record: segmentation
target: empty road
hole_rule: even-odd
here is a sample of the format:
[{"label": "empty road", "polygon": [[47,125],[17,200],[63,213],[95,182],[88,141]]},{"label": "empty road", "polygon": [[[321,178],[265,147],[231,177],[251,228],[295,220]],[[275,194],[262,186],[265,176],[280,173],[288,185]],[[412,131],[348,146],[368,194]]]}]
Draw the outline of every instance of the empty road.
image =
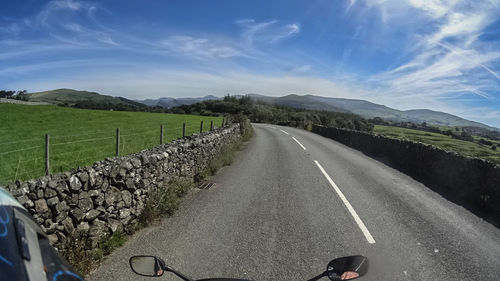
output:
[{"label": "empty road", "polygon": [[[500,231],[461,207],[449,202],[417,181],[359,152],[334,141],[303,130],[271,125],[257,124],[253,138],[231,166],[224,168],[212,180],[217,184],[208,190],[195,190],[186,197],[180,209],[172,216],[161,221],[158,225],[141,230],[128,240],[125,246],[115,251],[87,280],[152,280],[134,275],[127,264],[131,255],[148,254],[160,256],[171,266],[196,279],[212,277],[228,277],[258,280],[306,280],[324,271],[328,262],[335,257],[357,254],[367,255],[371,266],[368,275],[361,280],[500,280]],[[167,272],[160,280],[181,280]]]}]

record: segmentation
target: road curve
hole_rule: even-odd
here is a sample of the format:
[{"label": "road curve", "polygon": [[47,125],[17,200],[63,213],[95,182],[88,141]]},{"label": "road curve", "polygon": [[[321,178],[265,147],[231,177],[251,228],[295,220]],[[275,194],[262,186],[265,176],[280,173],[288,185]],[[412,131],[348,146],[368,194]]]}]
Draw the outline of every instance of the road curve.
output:
[{"label": "road curve", "polygon": [[[264,124],[254,125],[255,136],[238,156],[234,164],[225,168],[211,180],[217,184],[209,190],[195,190],[189,194],[176,214],[161,221],[158,225],[141,230],[89,275],[88,280],[152,280],[134,275],[128,267],[128,260],[131,255],[148,254],[160,256],[170,265],[196,279],[212,277],[237,277],[255,280],[305,280],[323,271],[330,260],[336,257],[362,253],[370,258],[370,273],[362,280],[497,280],[500,275],[500,230],[485,222],[461,207],[449,202],[417,181],[357,151],[331,140],[303,130]],[[165,275],[161,280],[180,280],[174,276]]]}]

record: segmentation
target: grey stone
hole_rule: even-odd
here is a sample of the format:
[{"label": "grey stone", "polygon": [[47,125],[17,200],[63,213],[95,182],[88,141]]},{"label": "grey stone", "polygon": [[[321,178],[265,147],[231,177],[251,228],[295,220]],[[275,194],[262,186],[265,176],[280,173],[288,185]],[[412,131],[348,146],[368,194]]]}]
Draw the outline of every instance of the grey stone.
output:
[{"label": "grey stone", "polygon": [[23,195],[21,196],[20,196],[16,198],[18,202],[22,205],[26,205],[25,204],[29,199],[27,195]]},{"label": "grey stone", "polygon": [[42,190],[41,188],[36,191],[37,198],[44,198],[44,193],[43,188]]},{"label": "grey stone", "polygon": [[27,200],[24,204],[25,207],[28,208],[33,208],[34,206],[34,204],[32,200]]},{"label": "grey stone", "polygon": [[87,192],[83,191],[79,193],[79,200],[84,199],[90,198],[91,197],[89,193],[90,192]]},{"label": "grey stone", "polygon": [[108,222],[109,228],[112,234],[113,233],[118,232],[122,232],[123,230],[123,226],[121,222],[117,220],[113,219],[108,219]]},{"label": "grey stone", "polygon": [[77,208],[75,208],[70,210],[70,216],[77,222],[81,222],[84,217],[85,214],[84,213],[81,209]]},{"label": "grey stone", "polygon": [[27,194],[27,197],[31,200],[37,200],[39,198],[36,193],[32,192],[31,192]]},{"label": "grey stone", "polygon": [[105,196],[105,200],[106,206],[112,206],[114,203],[119,201],[120,199],[121,201],[121,194],[120,190],[115,187],[112,187],[106,192]]},{"label": "grey stone", "polygon": [[89,222],[81,222],[81,223],[77,225],[76,230],[78,233],[85,234],[89,231],[90,227],[88,223]]},{"label": "grey stone", "polygon": [[102,189],[100,190],[105,191],[109,188],[109,184],[108,180],[106,180],[102,183],[101,188]]},{"label": "grey stone", "polygon": [[44,213],[49,211],[47,204],[45,200],[46,199],[39,199],[34,202],[35,204],[35,209],[37,213]]},{"label": "grey stone", "polygon": [[98,190],[90,190],[88,193],[90,197],[94,198],[95,197],[99,196],[101,192]]},{"label": "grey stone", "polygon": [[86,221],[92,221],[97,218],[97,216],[101,213],[98,211],[93,209],[86,213],[85,218]]},{"label": "grey stone", "polygon": [[72,206],[77,206],[78,202],[79,195],[77,193],[73,193],[72,195],[71,193],[71,199],[69,201],[69,205]]},{"label": "grey stone", "polygon": [[72,175],[69,180],[69,184],[71,191],[75,192],[79,191],[82,187],[82,184],[78,178],[74,175]]},{"label": "grey stone", "polygon": [[69,217],[68,217],[62,221],[61,224],[63,225],[65,233],[68,234],[72,233],[74,229],[74,227],[72,219]]},{"label": "grey stone", "polygon": [[113,167],[111,170],[109,175],[111,179],[113,179],[117,177],[119,173],[120,169],[119,167]]},{"label": "grey stone", "polygon": [[130,210],[128,209],[121,209],[119,213],[120,217],[120,219],[124,219],[130,216]]},{"label": "grey stone", "polygon": [[69,206],[67,205],[65,201],[62,201],[58,203],[55,208],[56,212],[60,213],[61,212],[68,210],[69,210]]},{"label": "grey stone", "polygon": [[47,235],[47,237],[49,241],[50,244],[53,245],[57,243],[58,241],[59,240],[57,235],[55,234],[49,234],[51,235]]},{"label": "grey stone", "polygon": [[44,193],[44,197],[48,199],[49,198],[51,198],[57,196],[57,194],[56,190],[50,188],[46,188],[48,189],[45,189]]},{"label": "grey stone", "polygon": [[59,200],[58,197],[53,197],[51,198],[46,200],[47,205],[50,206],[55,206],[58,202],[59,204]]},{"label": "grey stone", "polygon": [[129,161],[123,161],[120,166],[120,168],[127,169],[125,170],[129,171],[133,169],[133,166],[131,162]]},{"label": "grey stone", "polygon": [[149,164],[149,160],[147,156],[147,155],[142,154],[140,157],[141,157],[142,166],[147,166]]},{"label": "grey stone", "polygon": [[86,212],[92,209],[93,207],[93,203],[92,199],[88,198],[84,199],[79,200],[78,206],[82,211]]},{"label": "grey stone", "polygon": [[131,178],[130,178],[126,180],[125,183],[126,188],[130,190],[135,190],[136,188],[134,180]]},{"label": "grey stone", "polygon": [[[40,217],[42,216],[37,216],[36,218],[35,216],[35,221],[40,225],[42,225],[44,221],[44,218]],[[45,230],[44,231],[45,233]]]},{"label": "grey stone", "polygon": [[132,158],[131,160],[131,164],[132,164],[135,169],[136,167],[136,169],[141,167],[141,160],[137,158]]},{"label": "grey stone", "polygon": [[89,180],[90,186],[96,186],[94,185],[98,184],[98,176],[97,172],[94,171],[96,170],[90,169],[88,174],[89,176]]},{"label": "grey stone", "polygon": [[102,206],[102,205],[104,201],[104,194],[100,193],[94,200],[94,203],[98,206]]},{"label": "grey stone", "polygon": [[123,200],[119,201],[116,205],[116,208],[119,209],[121,209],[125,207],[125,204]]},{"label": "grey stone", "polygon": [[45,226],[45,230],[46,234],[50,234],[54,233],[57,228],[57,224],[55,223],[50,222],[52,221],[46,221]]},{"label": "grey stone", "polygon": [[62,221],[68,217],[68,212],[66,211],[62,211],[61,213],[60,211],[56,217],[55,222],[58,223]]},{"label": "grey stone", "polygon": [[89,174],[86,172],[84,172],[80,174],[79,177],[80,180],[83,185],[84,183],[84,185],[88,183],[89,179]]},{"label": "grey stone", "polygon": [[28,186],[30,192],[34,192],[36,189],[36,181],[34,180],[30,180],[26,182]]},{"label": "grey stone", "polygon": [[48,187],[54,189],[56,189],[57,185],[58,187],[58,182],[55,180],[50,180],[48,183]]},{"label": "grey stone", "polygon": [[101,238],[108,234],[106,223],[105,222],[98,219],[96,219],[92,222],[89,234],[92,237],[97,237]]},{"label": "grey stone", "polygon": [[123,168],[120,168],[119,173],[118,175],[122,178],[125,178],[127,173],[127,169]]},{"label": "grey stone", "polygon": [[[67,238],[65,234],[63,233],[64,229],[64,226],[61,230],[56,232],[56,236],[57,235],[60,242],[63,243],[65,242]],[[57,247],[55,247],[56,249],[57,251]]]},{"label": "grey stone", "polygon": [[46,177],[39,178],[37,182],[38,187],[40,188],[44,188],[46,187],[49,180],[49,178],[45,176]]}]

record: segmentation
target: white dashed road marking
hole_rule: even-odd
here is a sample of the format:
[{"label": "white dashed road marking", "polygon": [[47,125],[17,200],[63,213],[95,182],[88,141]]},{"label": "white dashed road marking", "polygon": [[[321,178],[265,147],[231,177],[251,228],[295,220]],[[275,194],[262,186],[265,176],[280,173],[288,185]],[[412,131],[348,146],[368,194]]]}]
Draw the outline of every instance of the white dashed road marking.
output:
[{"label": "white dashed road marking", "polygon": [[279,130],[287,135],[289,135],[289,133],[281,129]]},{"label": "white dashed road marking", "polygon": [[356,222],[363,233],[365,237],[369,244],[373,244],[376,243],[374,239],[365,225],[344,195],[337,185],[335,184],[331,178],[326,172],[319,162],[317,160],[313,160],[333,188],[341,199]]},{"label": "white dashed road marking", "polygon": [[291,138],[304,150],[306,150],[306,148],[294,137]]}]

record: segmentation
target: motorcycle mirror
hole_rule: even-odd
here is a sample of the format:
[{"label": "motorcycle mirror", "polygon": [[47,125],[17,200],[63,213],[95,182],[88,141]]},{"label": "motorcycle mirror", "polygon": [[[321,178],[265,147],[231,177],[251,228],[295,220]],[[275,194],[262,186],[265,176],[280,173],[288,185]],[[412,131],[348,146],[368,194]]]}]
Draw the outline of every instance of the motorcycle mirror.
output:
[{"label": "motorcycle mirror", "polygon": [[351,280],[356,279],[366,274],[368,267],[368,258],[364,256],[357,255],[355,256],[351,256],[339,258],[333,260],[328,264],[327,269],[327,274],[330,279],[334,281],[341,280]]},{"label": "motorcycle mirror", "polygon": [[151,256],[132,256],[129,261],[130,266],[134,273],[143,276],[151,277],[155,277],[162,276],[164,272],[165,265],[163,261],[157,257]]}]

